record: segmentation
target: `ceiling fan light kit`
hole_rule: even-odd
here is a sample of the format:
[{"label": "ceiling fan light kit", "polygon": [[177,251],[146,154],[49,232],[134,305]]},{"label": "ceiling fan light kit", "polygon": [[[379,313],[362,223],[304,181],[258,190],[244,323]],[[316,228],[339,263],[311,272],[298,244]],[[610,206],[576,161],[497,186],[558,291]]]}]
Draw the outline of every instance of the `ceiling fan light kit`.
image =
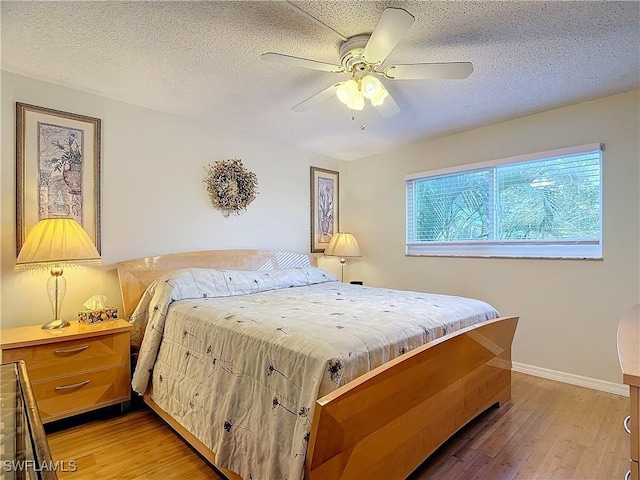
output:
[{"label": "ceiling fan light kit", "polygon": [[[349,108],[355,110],[363,110],[365,103],[363,98],[368,98],[382,117],[389,117],[398,113],[400,109],[381,81],[375,75],[379,75],[389,80],[464,79],[473,72],[473,66],[470,62],[426,63],[381,66],[414,22],[415,17],[403,9],[397,8],[385,8],[376,26],[370,35],[360,35],[348,38],[342,44],[340,50],[340,66],[317,61],[275,53],[266,53],[261,55],[262,60],[333,73],[351,73],[352,79],[336,83],[294,106],[293,110],[297,112],[306,111],[313,106],[326,100],[335,94],[339,100]],[[296,10],[339,35],[342,39],[346,38],[296,6]]]},{"label": "ceiling fan light kit", "polygon": [[368,98],[373,106],[380,106],[389,95],[387,91],[380,81],[371,75],[365,75],[359,78],[354,77],[346,82],[342,82],[336,89],[336,95],[341,102],[351,109],[360,110],[364,109],[364,98]]}]

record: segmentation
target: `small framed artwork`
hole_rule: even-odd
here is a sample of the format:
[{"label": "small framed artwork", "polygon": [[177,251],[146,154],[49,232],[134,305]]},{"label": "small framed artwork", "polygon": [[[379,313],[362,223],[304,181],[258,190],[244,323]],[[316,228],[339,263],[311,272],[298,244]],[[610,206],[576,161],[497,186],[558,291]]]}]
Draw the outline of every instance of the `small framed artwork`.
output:
[{"label": "small framed artwork", "polygon": [[19,253],[28,232],[39,220],[55,217],[71,217],[79,223],[93,240],[97,250],[101,252],[100,199],[100,185],[101,119],[16,102],[16,254]]},{"label": "small framed artwork", "polygon": [[323,252],[329,243],[333,235],[338,232],[339,196],[339,172],[311,166],[311,252],[315,253]]}]

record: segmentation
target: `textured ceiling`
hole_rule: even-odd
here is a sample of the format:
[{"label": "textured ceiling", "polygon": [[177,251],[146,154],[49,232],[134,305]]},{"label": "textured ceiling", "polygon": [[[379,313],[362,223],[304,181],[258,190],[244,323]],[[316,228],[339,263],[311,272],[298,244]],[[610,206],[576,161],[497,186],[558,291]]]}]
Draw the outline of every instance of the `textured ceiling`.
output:
[{"label": "textured ceiling", "polygon": [[341,39],[284,3],[274,1],[160,2],[1,2],[2,69],[111,98],[267,138],[343,159],[353,159],[397,148],[401,145],[637,88],[640,83],[640,2],[532,1],[520,2],[352,1],[295,1],[296,5],[347,37],[372,31],[386,6],[402,7],[414,15],[417,20],[388,58],[386,64],[463,61],[474,63],[474,73],[465,80],[384,81],[402,111],[396,116],[384,119],[369,105],[352,120],[352,113],[334,97],[306,112],[294,113],[291,107],[337,81],[349,79],[347,75],[309,70],[260,61],[260,53],[275,52],[338,64]]}]

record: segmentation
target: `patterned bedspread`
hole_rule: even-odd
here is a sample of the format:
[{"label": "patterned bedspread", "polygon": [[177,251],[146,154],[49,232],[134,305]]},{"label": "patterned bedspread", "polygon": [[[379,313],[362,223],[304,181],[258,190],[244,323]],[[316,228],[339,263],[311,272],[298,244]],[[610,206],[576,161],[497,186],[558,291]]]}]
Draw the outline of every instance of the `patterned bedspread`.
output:
[{"label": "patterned bedspread", "polygon": [[143,337],[133,385],[135,391],[143,394],[152,377],[154,401],[216,453],[216,463],[237,473],[247,480],[301,479],[315,400],[362,374],[407,351],[445,334],[478,322],[498,317],[496,310],[484,302],[467,298],[373,288],[342,283],[320,269],[309,267],[269,272],[245,272],[197,269],[181,270],[150,285],[133,316],[135,340]]}]

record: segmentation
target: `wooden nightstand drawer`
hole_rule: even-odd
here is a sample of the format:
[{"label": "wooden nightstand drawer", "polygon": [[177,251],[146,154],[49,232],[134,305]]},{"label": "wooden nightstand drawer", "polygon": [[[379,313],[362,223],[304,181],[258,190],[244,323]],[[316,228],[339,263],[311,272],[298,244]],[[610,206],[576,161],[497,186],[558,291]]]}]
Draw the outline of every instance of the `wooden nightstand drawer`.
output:
[{"label": "wooden nightstand drawer", "polygon": [[130,369],[128,363],[119,366],[72,375],[32,384],[40,415],[43,423],[95,409],[104,406],[130,400]]},{"label": "wooden nightstand drawer", "polygon": [[3,361],[8,362],[24,360],[33,383],[48,379],[72,374],[88,370],[97,369],[129,362],[129,332],[123,332],[90,338],[65,341],[48,344],[11,349],[3,352]]},{"label": "wooden nightstand drawer", "polygon": [[44,423],[130,400],[130,332],[133,326],[122,319],[91,325],[85,325],[73,320],[70,326],[56,330],[44,330],[37,325],[0,330],[0,346],[3,362],[23,360],[30,377],[34,394],[42,422]]}]

